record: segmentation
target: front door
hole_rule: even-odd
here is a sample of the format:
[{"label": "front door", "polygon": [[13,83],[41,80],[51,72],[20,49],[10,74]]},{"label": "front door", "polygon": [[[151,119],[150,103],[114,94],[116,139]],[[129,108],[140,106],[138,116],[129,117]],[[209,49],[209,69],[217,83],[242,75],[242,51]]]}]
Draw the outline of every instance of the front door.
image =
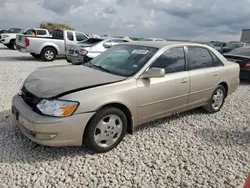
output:
[{"label": "front door", "polygon": [[166,73],[165,77],[160,78],[140,79],[137,80],[138,94],[138,123],[143,123],[153,119],[161,117],[173,113],[182,111],[186,109],[188,100],[190,80],[190,76],[188,71],[186,71],[186,64],[184,52],[183,47],[176,48],[172,48],[165,51],[150,67],[164,68]]}]

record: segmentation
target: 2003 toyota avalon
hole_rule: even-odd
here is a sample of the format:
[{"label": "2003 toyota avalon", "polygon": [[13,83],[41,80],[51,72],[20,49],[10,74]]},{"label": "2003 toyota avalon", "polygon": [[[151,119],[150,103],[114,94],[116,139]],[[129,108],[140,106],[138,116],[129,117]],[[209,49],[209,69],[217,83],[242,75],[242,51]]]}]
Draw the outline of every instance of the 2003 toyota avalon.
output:
[{"label": "2003 toyota avalon", "polygon": [[13,97],[12,111],[16,118],[20,129],[29,139],[40,144],[50,146],[77,146],[84,145],[94,152],[105,152],[117,146],[124,137],[126,132],[132,133],[136,126],[155,119],[203,106],[208,112],[213,113],[219,111],[223,105],[225,98],[236,90],[239,84],[239,64],[228,61],[214,49],[208,46],[194,43],[168,42],[130,42],[113,47],[84,65],[76,66],[71,65],[38,69],[29,75],[19,93]]}]

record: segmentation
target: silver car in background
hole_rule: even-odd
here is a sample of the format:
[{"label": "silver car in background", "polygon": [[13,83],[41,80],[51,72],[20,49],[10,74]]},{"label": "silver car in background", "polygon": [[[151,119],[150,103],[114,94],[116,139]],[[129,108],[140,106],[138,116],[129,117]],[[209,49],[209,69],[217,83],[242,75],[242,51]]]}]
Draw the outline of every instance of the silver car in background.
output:
[{"label": "silver car in background", "polygon": [[69,63],[76,64],[81,64],[85,63],[94,58],[105,51],[113,46],[118,45],[116,44],[121,44],[128,41],[121,38],[103,37],[99,38],[91,38],[85,41],[81,42],[77,44],[71,45],[67,45],[66,48],[66,59]]},{"label": "silver car in background", "polygon": [[142,38],[144,39],[140,39],[140,41],[167,41],[161,38]]}]

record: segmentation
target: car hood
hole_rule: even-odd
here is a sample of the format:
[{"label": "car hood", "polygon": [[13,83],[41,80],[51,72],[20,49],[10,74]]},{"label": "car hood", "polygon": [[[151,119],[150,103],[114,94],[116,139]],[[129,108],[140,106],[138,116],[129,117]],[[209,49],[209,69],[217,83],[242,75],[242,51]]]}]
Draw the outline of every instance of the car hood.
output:
[{"label": "car hood", "polygon": [[67,66],[59,66],[39,69],[30,74],[25,81],[24,84],[25,89],[34,95],[40,98],[52,98],[61,96],[81,90],[103,85],[107,84],[121,81],[127,78],[115,75],[94,69],[84,66],[65,65]]}]

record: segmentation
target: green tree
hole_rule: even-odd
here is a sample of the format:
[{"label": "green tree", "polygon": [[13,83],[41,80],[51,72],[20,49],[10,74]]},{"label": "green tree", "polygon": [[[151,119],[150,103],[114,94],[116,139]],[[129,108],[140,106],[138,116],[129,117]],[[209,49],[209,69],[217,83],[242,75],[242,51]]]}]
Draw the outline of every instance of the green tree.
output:
[{"label": "green tree", "polygon": [[51,32],[55,29],[64,29],[69,30],[73,30],[75,29],[66,24],[57,23],[47,22],[43,22],[40,24],[40,28],[46,29],[50,32]]}]

